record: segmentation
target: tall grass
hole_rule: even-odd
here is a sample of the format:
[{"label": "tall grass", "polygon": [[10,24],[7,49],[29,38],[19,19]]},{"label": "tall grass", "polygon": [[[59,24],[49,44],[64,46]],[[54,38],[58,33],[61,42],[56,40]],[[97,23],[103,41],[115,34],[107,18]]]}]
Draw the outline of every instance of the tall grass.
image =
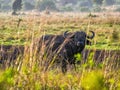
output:
[{"label": "tall grass", "polygon": [[[79,61],[79,59],[82,63],[76,64],[76,70],[70,66],[68,66],[68,72],[65,74],[62,73],[60,68],[53,68],[46,71],[45,71],[42,69],[46,66],[40,66],[38,61],[37,63],[37,56],[33,57],[32,58],[31,53],[34,55],[33,51],[32,53],[30,49],[31,48],[27,48],[28,52],[27,50],[26,52],[23,59],[18,60],[19,65],[18,66],[13,68],[9,68],[4,71],[1,72],[0,85],[2,89],[6,89],[10,88],[12,90],[20,89],[27,90],[25,89],[36,90],[75,90],[73,89],[78,90],[116,90],[120,88],[119,84],[120,84],[120,61],[120,56],[116,56],[116,52],[111,54],[111,51],[105,51],[109,54],[108,56],[106,52],[105,54],[104,52],[105,56],[103,56],[103,62],[99,63],[95,63],[101,59],[102,58],[98,58],[96,62],[95,60],[97,59],[94,59],[95,51],[89,53],[87,57],[87,61],[83,62],[82,61],[84,60],[82,56],[81,58],[81,54],[79,54],[75,55],[77,61]],[[102,51],[101,55],[103,53]]]},{"label": "tall grass", "polygon": [[[118,42],[114,42],[114,40],[120,41],[119,40],[119,29],[116,38],[116,33],[112,32],[117,30],[116,29],[116,28],[120,29],[119,25],[120,19],[120,18],[117,17],[113,18],[109,17],[103,18],[99,17],[97,18],[93,18],[76,16],[66,16],[59,14],[61,15],[56,15],[42,16],[38,17],[34,16],[22,17],[22,21],[21,21],[18,26],[18,21],[20,17],[17,17],[14,19],[10,17],[10,19],[1,19],[0,22],[0,38],[0,43],[5,44],[17,44],[22,44],[26,45],[26,47],[24,51],[24,56],[23,58],[19,58],[17,59],[14,67],[7,68],[7,69],[3,71],[2,69],[0,72],[0,89],[3,90],[120,90],[120,57],[117,53],[118,52],[112,53],[112,48],[115,48],[116,50],[120,49],[119,45],[120,43]],[[95,39],[93,41],[94,45],[92,46],[93,52],[89,52],[87,57],[85,60],[81,54],[79,54],[75,55],[76,59],[76,69],[68,65],[68,72],[65,74],[62,73],[60,68],[59,67],[51,68],[45,72],[44,70],[45,66],[41,66],[40,63],[41,59],[39,59],[39,56],[36,56],[36,49],[32,49],[32,48],[34,44],[29,44],[34,42],[34,38],[39,37],[43,34],[49,33],[50,34],[58,34],[66,30],[68,29],[69,31],[73,31],[81,29],[88,31],[88,29],[91,29],[95,31],[96,35]],[[106,49],[105,50],[106,53],[102,52],[101,51],[96,59],[96,52],[98,48]],[[108,52],[107,50],[108,46],[111,46]],[[116,43],[117,45],[118,46],[111,44],[112,43]],[[78,60],[81,63],[77,64]],[[15,33],[19,32],[19,35]],[[105,47],[101,47],[105,45],[107,45]],[[19,31],[17,27],[19,26]],[[87,55],[86,52],[85,55]],[[115,22],[114,24],[112,23]],[[86,47],[89,48],[91,47]]]}]

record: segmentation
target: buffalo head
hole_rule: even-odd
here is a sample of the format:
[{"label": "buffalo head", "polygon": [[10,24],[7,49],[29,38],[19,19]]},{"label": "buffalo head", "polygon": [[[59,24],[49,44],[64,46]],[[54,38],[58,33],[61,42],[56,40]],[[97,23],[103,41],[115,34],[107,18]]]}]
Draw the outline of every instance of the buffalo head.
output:
[{"label": "buffalo head", "polygon": [[72,33],[68,33],[68,31],[65,31],[63,35],[65,38],[70,38],[74,40],[75,45],[79,47],[80,46],[85,46],[85,44],[90,45],[91,45],[91,43],[90,39],[93,39],[95,35],[96,34],[92,31],[89,31],[93,34],[90,36],[89,36],[83,31],[79,31]]}]

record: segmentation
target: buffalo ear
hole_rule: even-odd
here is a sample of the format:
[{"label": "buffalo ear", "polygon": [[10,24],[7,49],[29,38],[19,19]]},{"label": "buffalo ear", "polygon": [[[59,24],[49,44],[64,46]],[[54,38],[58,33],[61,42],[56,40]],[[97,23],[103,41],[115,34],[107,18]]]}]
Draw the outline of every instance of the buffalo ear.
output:
[{"label": "buffalo ear", "polygon": [[86,42],[87,45],[91,45],[91,41],[87,39]]}]

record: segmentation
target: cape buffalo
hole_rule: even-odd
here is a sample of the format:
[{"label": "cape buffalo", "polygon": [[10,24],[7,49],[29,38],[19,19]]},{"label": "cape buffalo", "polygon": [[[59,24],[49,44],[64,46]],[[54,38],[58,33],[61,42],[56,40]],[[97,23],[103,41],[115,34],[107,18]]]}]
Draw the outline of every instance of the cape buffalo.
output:
[{"label": "cape buffalo", "polygon": [[86,44],[89,44],[90,46],[91,43],[89,39],[93,39],[95,35],[96,34],[92,31],[89,31],[93,34],[90,36],[89,36],[83,31],[77,31],[72,33],[68,33],[67,31],[62,35],[44,35],[39,39],[36,41],[35,40],[37,47],[37,56],[41,56],[42,61],[44,61],[44,65],[46,66],[46,70],[47,70],[50,64],[53,63],[57,62],[57,63],[61,65],[62,72],[65,73],[67,70],[67,64],[74,64],[75,66],[75,59],[74,55],[78,53],[81,53],[85,47]]}]

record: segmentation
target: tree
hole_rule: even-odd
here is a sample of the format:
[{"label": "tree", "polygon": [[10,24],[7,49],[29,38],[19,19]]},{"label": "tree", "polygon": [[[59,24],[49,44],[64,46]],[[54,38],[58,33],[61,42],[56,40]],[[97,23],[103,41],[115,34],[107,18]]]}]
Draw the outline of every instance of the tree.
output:
[{"label": "tree", "polygon": [[22,9],[22,0],[15,0],[13,3],[12,7],[13,11],[12,15],[13,14],[14,15],[18,14],[16,12]]}]

